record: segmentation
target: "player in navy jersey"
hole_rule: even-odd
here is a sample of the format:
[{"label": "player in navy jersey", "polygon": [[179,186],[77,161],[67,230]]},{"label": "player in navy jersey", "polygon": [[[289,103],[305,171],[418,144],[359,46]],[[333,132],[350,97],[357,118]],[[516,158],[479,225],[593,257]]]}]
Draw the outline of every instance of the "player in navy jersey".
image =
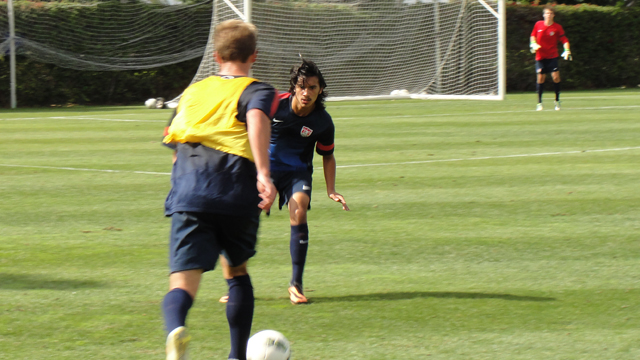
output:
[{"label": "player in navy jersey", "polygon": [[307,211],[310,207],[314,150],[322,156],[325,182],[329,198],[342,204],[343,210],[349,210],[344,197],[335,191],[336,163],[334,155],[334,125],[331,117],[325,109],[324,104],[326,84],[322,74],[316,64],[310,61],[303,60],[300,65],[292,68],[289,93],[281,94],[278,108],[273,119],[270,150],[271,175],[279,195],[279,208],[288,203],[291,229],[290,242],[290,251],[292,263],[292,277],[289,287],[290,300],[294,304],[301,304],[309,302],[303,292],[303,284],[302,280],[309,240],[309,232],[307,222]]},{"label": "player in navy jersey", "polygon": [[213,55],[220,66],[219,74],[195,83],[185,90],[169,126],[165,131],[164,143],[175,150],[171,181],[172,186],[165,202],[165,215],[171,217],[169,291],[164,297],[162,306],[167,332],[166,348],[167,360],[184,360],[189,339],[185,325],[188,312],[196,296],[203,273],[214,269],[220,256],[223,275],[228,284],[229,290],[226,312],[231,338],[231,349],[228,360],[246,360],[247,343],[250,335],[254,308],[253,288],[247,270],[247,261],[254,255],[261,210],[268,211],[276,196],[276,190],[270,176],[268,153],[270,134],[270,121],[278,104],[277,93],[273,87],[247,76],[256,58],[257,31],[254,25],[238,20],[228,20],[216,26],[214,35],[215,51]]}]

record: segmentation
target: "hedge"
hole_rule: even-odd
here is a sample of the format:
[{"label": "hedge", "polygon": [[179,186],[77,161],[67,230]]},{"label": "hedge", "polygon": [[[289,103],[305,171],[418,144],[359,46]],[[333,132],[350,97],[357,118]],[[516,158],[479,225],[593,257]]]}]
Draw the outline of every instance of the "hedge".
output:
[{"label": "hedge", "polygon": [[[560,5],[555,7],[556,11],[555,21],[562,25],[570,42],[573,59],[570,63],[561,59],[560,65],[563,89],[588,89],[638,86],[640,82],[640,46],[637,45],[640,38],[640,8],[623,9],[615,7],[600,7],[588,5],[564,6]],[[533,90],[535,86],[534,68],[535,60],[528,48],[531,31],[535,22],[542,19],[542,6],[526,6],[512,5],[507,7],[507,90],[512,91]]]},{"label": "hedge", "polygon": [[[640,8],[601,7],[588,5],[557,5],[556,10],[556,21],[563,26],[570,41],[574,60],[570,62],[561,61],[561,72],[563,80],[563,89],[588,89],[637,86],[640,82],[640,47],[636,44],[640,36]],[[108,72],[102,71],[79,71],[39,62],[20,56],[17,61],[18,101],[20,106],[48,106],[54,104],[140,104],[150,97],[162,96],[166,98],[177,96],[190,82],[197,70],[201,57],[177,64],[151,69]],[[535,90],[534,57],[528,50],[529,36],[535,22],[542,19],[542,6],[513,4],[507,5],[507,91],[530,91]],[[9,57],[0,55],[0,107],[8,107],[10,102],[9,81]],[[0,25],[6,22],[6,3],[0,3]]]}]

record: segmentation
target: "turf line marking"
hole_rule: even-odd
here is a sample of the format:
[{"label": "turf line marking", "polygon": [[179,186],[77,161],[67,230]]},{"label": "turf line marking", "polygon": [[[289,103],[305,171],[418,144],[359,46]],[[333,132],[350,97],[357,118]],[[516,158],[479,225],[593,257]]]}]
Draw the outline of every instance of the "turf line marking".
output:
[{"label": "turf line marking", "polygon": [[91,117],[51,117],[51,119],[56,119],[77,120],[88,120],[97,121],[118,122],[165,122],[167,121],[159,120],[150,120],[128,119],[107,119]]},{"label": "turf line marking", "polygon": [[[96,121],[119,122],[168,122],[165,120],[150,120],[128,119],[108,119],[95,117],[79,116],[72,116],[68,117],[62,116],[55,116],[53,117],[49,117],[27,118],[16,118],[0,119],[4,121],[14,121],[37,120],[87,120]],[[136,115],[134,114],[122,114],[125,115]]]},{"label": "turf line marking", "polygon": [[[391,116],[373,116],[351,117],[335,117],[336,120],[355,120],[359,119],[382,118],[394,119],[397,118],[419,118],[453,116],[487,115],[498,114],[523,113],[531,113],[537,110],[533,109],[531,110],[523,110],[501,111],[480,112],[470,113],[452,113],[430,114],[401,115]],[[566,108],[569,110],[589,110],[612,109],[635,108],[640,108],[640,105],[629,105],[627,106],[617,106],[595,107],[571,108]]]},{"label": "turf line marking", "polygon": [[[389,163],[362,164],[348,165],[340,165],[336,168],[351,168],[364,167],[385,166],[404,165],[433,163],[481,160],[496,159],[524,157],[530,157],[574,154],[596,152],[605,152],[618,151],[635,150],[640,149],[640,147],[631,147],[606,149],[583,150],[560,152],[553,152],[530,154],[523,154],[496,156],[465,158],[444,159],[436,160],[412,161],[405,162]],[[101,169],[80,168],[64,167],[44,166],[28,165],[0,164],[0,167],[37,168],[41,169],[64,170],[115,173],[147,174],[150,175],[172,175],[168,172],[136,171]],[[321,167],[317,167],[314,169],[321,169]]]},{"label": "turf line marking", "polygon": [[[589,99],[608,99],[631,98],[636,98],[640,97],[640,94],[636,95],[618,95],[586,96],[573,96],[563,95],[562,100],[571,99],[571,100],[578,99],[582,100]],[[335,102],[329,102],[329,106],[338,108],[339,107],[343,108],[356,107],[362,107],[375,106],[375,104],[367,103],[369,104],[339,104]],[[457,100],[431,99],[428,101],[467,101],[465,100]],[[399,106],[406,106],[408,103],[400,103],[398,104],[392,104]],[[543,100],[553,100],[552,96],[547,98],[543,98]],[[399,99],[402,100],[412,100],[410,99]],[[478,101],[476,100],[469,100],[472,101]]]},{"label": "turf line marking", "polygon": [[62,170],[79,171],[99,172],[114,173],[128,173],[139,174],[162,175],[171,175],[171,173],[163,172],[139,171],[116,170],[104,169],[77,168],[67,167],[42,166],[26,165],[0,164],[0,166],[5,167],[33,168],[42,169]]},{"label": "turf line marking", "polygon": [[[350,120],[370,118],[386,118],[390,119],[399,118],[419,118],[453,116],[462,116],[485,115],[500,114],[523,113],[529,113],[536,112],[534,108],[529,110],[494,111],[482,112],[460,113],[423,114],[392,116],[373,116],[351,117],[335,117],[336,120]],[[16,118],[0,119],[0,121],[38,120],[87,120],[96,121],[119,122],[158,122],[165,123],[169,120],[149,120],[127,119],[108,119],[95,117],[81,116],[56,116],[54,117],[24,118]],[[566,110],[590,110],[613,109],[617,109],[640,108],[640,105],[623,105],[619,106],[588,107],[570,108],[566,108]],[[136,115],[138,114],[118,114],[121,116]],[[371,106],[369,105],[354,105],[357,106]]]},{"label": "turf line marking", "polygon": [[[402,165],[447,162],[480,160],[525,157],[547,156],[556,155],[562,155],[583,153],[592,152],[601,152],[620,151],[640,149],[640,147],[628,147],[624,148],[604,149],[570,151],[564,152],[554,152],[531,154],[518,154],[514,155],[492,156],[482,157],[464,158],[446,159],[434,160],[414,161],[394,163],[361,164],[353,165],[338,165],[337,168],[351,168],[362,167],[385,166]],[[321,167],[317,167],[316,169],[321,169]]]}]

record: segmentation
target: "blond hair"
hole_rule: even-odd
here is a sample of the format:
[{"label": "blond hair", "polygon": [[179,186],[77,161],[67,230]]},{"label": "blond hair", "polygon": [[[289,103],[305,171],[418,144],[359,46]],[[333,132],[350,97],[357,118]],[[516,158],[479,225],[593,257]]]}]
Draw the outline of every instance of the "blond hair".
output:
[{"label": "blond hair", "polygon": [[223,61],[239,61],[245,64],[249,57],[255,53],[257,44],[257,29],[253,24],[237,20],[227,20],[216,26],[214,33],[214,40],[215,50]]}]

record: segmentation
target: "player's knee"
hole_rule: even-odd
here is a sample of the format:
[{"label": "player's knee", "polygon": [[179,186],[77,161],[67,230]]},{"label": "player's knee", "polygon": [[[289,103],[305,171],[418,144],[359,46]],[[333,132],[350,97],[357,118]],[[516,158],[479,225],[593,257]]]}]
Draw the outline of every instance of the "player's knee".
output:
[{"label": "player's knee", "polygon": [[301,223],[306,223],[307,217],[307,208],[305,207],[297,207],[290,215],[291,224],[294,225],[303,224]]},{"label": "player's knee", "polygon": [[235,277],[241,276],[248,275],[247,265],[246,261],[245,263],[241,265],[236,267],[232,267],[223,265],[223,275],[225,279],[231,279]]}]

